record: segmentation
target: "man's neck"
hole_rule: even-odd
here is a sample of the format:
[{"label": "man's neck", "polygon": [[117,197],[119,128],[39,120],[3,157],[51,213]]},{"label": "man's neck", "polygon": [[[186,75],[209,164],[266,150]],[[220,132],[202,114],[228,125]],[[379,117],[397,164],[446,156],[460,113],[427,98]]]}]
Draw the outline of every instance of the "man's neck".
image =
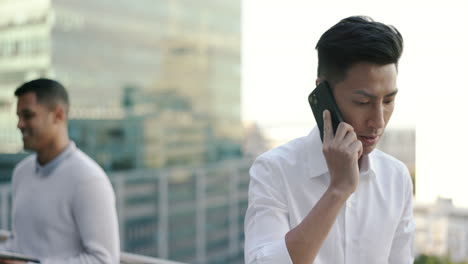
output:
[{"label": "man's neck", "polygon": [[42,166],[48,163],[58,156],[59,154],[63,152],[68,145],[70,141],[68,137],[69,136],[65,136],[57,139],[52,142],[43,148],[43,150],[37,152],[37,159],[40,165]]},{"label": "man's neck", "polygon": [[360,158],[358,160],[358,165],[360,171],[363,165],[364,159],[367,158],[365,157],[371,153],[366,153],[368,154],[362,154]]}]

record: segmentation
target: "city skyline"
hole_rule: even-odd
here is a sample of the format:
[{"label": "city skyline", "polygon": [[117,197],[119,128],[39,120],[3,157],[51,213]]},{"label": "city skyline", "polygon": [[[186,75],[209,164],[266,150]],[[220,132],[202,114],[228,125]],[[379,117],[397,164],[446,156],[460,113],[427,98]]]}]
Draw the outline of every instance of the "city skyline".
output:
[{"label": "city skyline", "polygon": [[66,87],[70,98],[68,137],[84,152],[104,169],[114,185],[118,207],[122,251],[193,263],[242,263],[242,245],[243,241],[242,216],[247,205],[247,169],[251,162],[242,155],[242,127],[240,114],[240,11],[240,0],[222,4],[214,0],[206,0],[195,3],[180,1],[45,0],[0,2],[10,12],[5,20],[0,21],[0,102],[4,107],[0,108],[0,171],[2,176],[10,172],[9,177],[2,178],[6,192],[0,195],[2,228],[10,230],[9,203],[12,194],[8,184],[13,169],[23,157],[12,153],[22,152],[21,134],[16,127],[16,99],[13,95],[15,88],[25,81],[41,77],[57,79]]}]

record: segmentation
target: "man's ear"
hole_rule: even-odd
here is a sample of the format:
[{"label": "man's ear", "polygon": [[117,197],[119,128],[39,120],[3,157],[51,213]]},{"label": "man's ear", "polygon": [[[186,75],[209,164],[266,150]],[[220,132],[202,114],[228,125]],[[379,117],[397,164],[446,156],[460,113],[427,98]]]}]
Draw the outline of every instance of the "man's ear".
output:
[{"label": "man's ear", "polygon": [[61,104],[57,104],[57,105],[53,111],[54,113],[55,121],[58,122],[65,122],[67,117],[66,116],[66,112],[65,107]]}]

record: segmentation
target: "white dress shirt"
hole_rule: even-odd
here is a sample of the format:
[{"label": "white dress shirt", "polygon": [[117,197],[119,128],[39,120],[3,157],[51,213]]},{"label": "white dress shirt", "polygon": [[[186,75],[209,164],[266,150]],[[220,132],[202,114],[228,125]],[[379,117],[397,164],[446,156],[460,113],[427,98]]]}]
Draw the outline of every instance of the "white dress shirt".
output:
[{"label": "white dress shirt", "polygon": [[[359,184],[356,190],[346,201],[328,235],[324,241],[313,264],[413,264],[412,248],[413,236],[415,228],[412,216],[412,183],[406,166],[396,159],[378,150],[375,150],[368,155],[364,155],[361,162]],[[318,129],[314,128],[308,136],[299,138],[259,156],[250,169],[249,203],[245,219],[245,264],[257,263],[282,264],[292,263],[285,242],[285,234],[301,222],[324,194],[329,184],[330,178],[324,155]]]}]

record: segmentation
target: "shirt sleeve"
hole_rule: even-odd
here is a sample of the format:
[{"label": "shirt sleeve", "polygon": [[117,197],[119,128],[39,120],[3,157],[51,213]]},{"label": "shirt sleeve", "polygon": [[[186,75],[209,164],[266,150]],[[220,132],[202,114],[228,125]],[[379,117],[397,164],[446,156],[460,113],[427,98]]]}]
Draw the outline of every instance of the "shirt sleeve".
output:
[{"label": "shirt sleeve", "polygon": [[72,210],[82,242],[83,249],[78,255],[64,259],[60,258],[51,258],[41,259],[41,263],[46,264],[76,264],[119,263],[120,253],[120,244],[119,240],[117,215],[115,205],[115,195],[107,176],[86,181],[77,186],[73,197]]},{"label": "shirt sleeve", "polygon": [[255,161],[250,170],[250,180],[248,196],[248,207],[245,218],[245,264],[287,264],[292,262],[287,249],[285,241],[285,235],[290,229],[288,217],[288,211],[286,198],[282,186],[282,181],[278,176],[278,172],[268,160],[264,158],[260,158]]},{"label": "shirt sleeve", "polygon": [[413,218],[413,187],[411,179],[407,169],[406,168],[404,173],[406,184],[404,184],[405,188],[405,204],[402,216],[396,230],[391,249],[389,260],[389,264],[412,264],[414,260],[413,245],[413,240],[415,229],[415,224]]}]

